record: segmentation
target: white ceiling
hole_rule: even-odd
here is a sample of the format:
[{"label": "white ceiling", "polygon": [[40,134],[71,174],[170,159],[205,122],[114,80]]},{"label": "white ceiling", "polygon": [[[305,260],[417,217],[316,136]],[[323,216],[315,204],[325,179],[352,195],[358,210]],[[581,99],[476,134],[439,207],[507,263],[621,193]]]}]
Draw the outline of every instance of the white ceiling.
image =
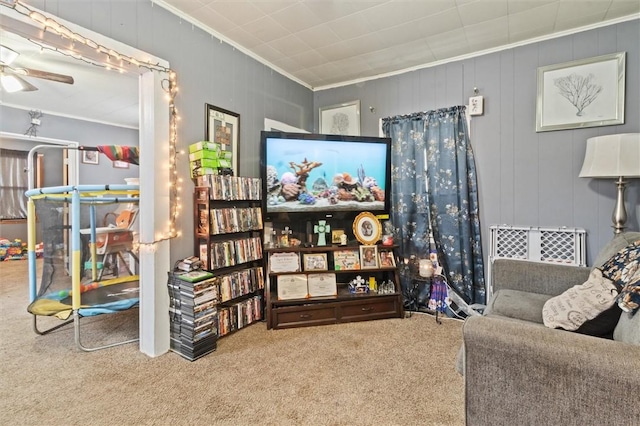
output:
[{"label": "white ceiling", "polygon": [[191,22],[206,29],[287,75],[314,89],[330,87],[424,66],[557,34],[630,16],[640,12],[640,0],[252,0],[242,1],[220,0],[156,0],[155,2],[179,14]]},{"label": "white ceiling", "polygon": [[[157,4],[168,9],[242,51],[314,90],[337,86],[445,62],[449,60],[507,47],[586,28],[638,17],[640,12],[640,0],[246,0],[152,0]],[[36,110],[134,128],[138,127],[137,75],[116,73],[46,50],[42,54],[38,46],[2,29],[0,33],[0,42],[21,53],[14,65],[71,75],[76,79],[73,86],[29,77],[24,78],[38,87],[39,91],[10,94],[0,91],[0,103],[28,110]],[[5,27],[8,20],[3,17],[0,26]]]},{"label": "white ceiling", "polygon": [[[8,93],[0,90],[0,102],[8,106],[31,110],[36,110],[63,116],[84,118],[89,120],[133,128],[138,128],[138,80],[136,74],[122,74],[89,64],[51,50],[45,49],[27,39],[0,28],[0,43],[18,52],[20,56],[10,65],[14,68],[29,68],[72,76],[75,80],[73,85],[25,76],[21,77],[37,87],[38,91]],[[46,118],[42,118],[42,126],[46,125]],[[25,130],[29,127],[26,119]]]}]

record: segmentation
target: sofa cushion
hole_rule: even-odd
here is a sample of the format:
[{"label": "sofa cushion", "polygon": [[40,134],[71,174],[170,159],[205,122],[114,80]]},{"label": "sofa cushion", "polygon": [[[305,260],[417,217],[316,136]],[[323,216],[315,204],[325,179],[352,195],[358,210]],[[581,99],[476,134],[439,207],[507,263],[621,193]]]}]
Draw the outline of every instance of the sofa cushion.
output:
[{"label": "sofa cushion", "polygon": [[613,339],[617,341],[640,346],[640,313],[633,314],[624,312],[621,315],[613,334]]},{"label": "sofa cushion", "polygon": [[550,298],[544,305],[542,311],[543,323],[550,328],[560,328],[571,331],[579,329],[584,323],[597,317],[614,305],[618,292],[616,287],[611,280],[603,276],[603,272],[596,268],[591,271],[588,279],[582,284],[574,286],[557,296]]},{"label": "sofa cushion", "polygon": [[490,303],[484,315],[497,315],[543,324],[542,311],[545,302],[552,296],[522,291],[507,289],[501,289],[491,298]]},{"label": "sofa cushion", "polygon": [[624,233],[616,234],[613,239],[612,239],[601,249],[596,258],[593,265],[595,267],[600,267],[622,249],[634,242],[640,240],[640,232],[626,232]]}]

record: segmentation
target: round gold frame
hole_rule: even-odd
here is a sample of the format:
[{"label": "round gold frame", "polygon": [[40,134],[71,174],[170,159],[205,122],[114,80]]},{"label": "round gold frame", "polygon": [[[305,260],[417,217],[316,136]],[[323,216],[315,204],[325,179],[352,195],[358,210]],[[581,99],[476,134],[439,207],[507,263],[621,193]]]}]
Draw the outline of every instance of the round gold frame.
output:
[{"label": "round gold frame", "polygon": [[353,223],[353,232],[356,239],[363,245],[374,245],[381,239],[381,225],[378,219],[370,212],[362,212],[356,217]]}]

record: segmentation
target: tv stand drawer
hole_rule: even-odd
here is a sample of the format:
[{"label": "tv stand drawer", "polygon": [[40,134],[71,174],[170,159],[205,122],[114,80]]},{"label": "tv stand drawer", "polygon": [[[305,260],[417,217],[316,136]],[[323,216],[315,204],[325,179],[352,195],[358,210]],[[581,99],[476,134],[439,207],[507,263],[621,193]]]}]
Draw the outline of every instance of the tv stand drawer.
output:
[{"label": "tv stand drawer", "polygon": [[401,319],[402,315],[397,296],[391,297],[375,298],[354,302],[346,302],[340,306],[340,322],[347,322],[397,317]]},{"label": "tv stand drawer", "polygon": [[337,311],[335,306],[319,305],[321,306],[298,306],[274,308],[272,312],[273,318],[273,328],[285,328],[307,326],[332,324],[337,322]]}]

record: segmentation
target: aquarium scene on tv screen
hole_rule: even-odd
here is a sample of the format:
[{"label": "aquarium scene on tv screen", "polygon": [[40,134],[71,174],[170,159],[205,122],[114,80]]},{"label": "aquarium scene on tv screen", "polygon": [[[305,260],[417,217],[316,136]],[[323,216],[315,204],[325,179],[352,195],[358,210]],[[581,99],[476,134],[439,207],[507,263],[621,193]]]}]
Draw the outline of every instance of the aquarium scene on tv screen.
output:
[{"label": "aquarium scene on tv screen", "polygon": [[379,213],[388,211],[388,193],[390,161],[390,139],[373,137],[339,136],[311,134],[285,134],[278,132],[262,132],[262,176],[266,193],[265,206],[267,213],[329,213],[370,211]]}]

